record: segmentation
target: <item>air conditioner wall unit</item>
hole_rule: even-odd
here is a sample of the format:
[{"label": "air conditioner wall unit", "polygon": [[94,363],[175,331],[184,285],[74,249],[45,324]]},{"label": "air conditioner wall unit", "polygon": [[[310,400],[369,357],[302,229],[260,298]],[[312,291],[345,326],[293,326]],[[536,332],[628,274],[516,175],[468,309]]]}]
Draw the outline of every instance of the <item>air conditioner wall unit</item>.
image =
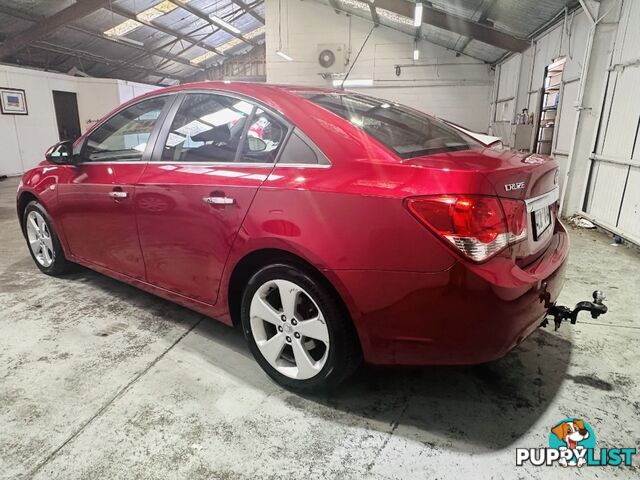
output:
[{"label": "air conditioner wall unit", "polygon": [[332,43],[325,44],[318,44],[317,49],[317,60],[321,74],[330,73],[335,74],[344,73],[346,65],[346,49],[344,44]]}]

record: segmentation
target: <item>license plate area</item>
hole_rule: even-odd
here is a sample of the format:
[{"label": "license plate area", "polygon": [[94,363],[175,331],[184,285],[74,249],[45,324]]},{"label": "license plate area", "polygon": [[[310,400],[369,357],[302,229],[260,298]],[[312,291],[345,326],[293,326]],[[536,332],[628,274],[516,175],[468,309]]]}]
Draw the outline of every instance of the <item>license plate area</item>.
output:
[{"label": "license plate area", "polygon": [[549,206],[545,206],[532,212],[531,217],[533,230],[533,234],[534,240],[538,240],[543,233],[548,229],[551,224],[551,215]]}]

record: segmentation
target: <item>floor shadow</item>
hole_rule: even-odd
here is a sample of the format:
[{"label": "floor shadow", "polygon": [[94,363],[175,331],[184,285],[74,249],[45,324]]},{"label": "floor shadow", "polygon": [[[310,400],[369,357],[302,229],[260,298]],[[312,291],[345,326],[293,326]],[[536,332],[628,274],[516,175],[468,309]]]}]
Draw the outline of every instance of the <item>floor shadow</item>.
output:
[{"label": "floor shadow", "polygon": [[[333,421],[357,424],[386,431],[393,430],[395,435],[402,435],[417,441],[453,450],[478,452],[502,449],[512,444],[526,433],[546,411],[566,378],[571,355],[571,343],[541,328],[521,345],[502,359],[491,363],[467,367],[387,367],[365,366],[337,391],[327,395],[308,395],[288,394],[285,398],[292,406]],[[197,333],[208,340],[240,354],[235,356],[233,364],[224,361],[222,368],[258,389],[265,389],[264,375],[255,364],[245,344],[240,331],[230,334],[229,329],[213,321],[200,326]],[[205,357],[210,355],[204,350],[196,353]],[[220,368],[220,358],[211,360]]]},{"label": "floor shadow", "polygon": [[[499,361],[472,367],[380,367],[366,366],[336,392],[319,396],[290,394],[265,381],[265,375],[252,358],[239,329],[232,329],[213,320],[205,319],[193,333],[205,338],[194,353],[215,362],[216,366],[256,388],[283,393],[286,402],[313,415],[325,417],[333,421],[360,425],[405,436],[421,443],[459,451],[481,452],[505,448],[524,435],[549,407],[567,375],[572,346],[570,342],[544,329],[540,329],[513,351]],[[75,272],[65,276],[70,288],[80,288],[86,283],[105,291],[128,304],[157,311],[164,321],[181,322],[193,316],[192,312],[160,298],[79,266]],[[212,355],[215,350],[233,353],[233,359],[228,360]],[[574,382],[583,383],[591,380],[569,376]],[[607,385],[598,383],[600,388],[607,389]],[[215,349],[214,343],[224,348]]]}]

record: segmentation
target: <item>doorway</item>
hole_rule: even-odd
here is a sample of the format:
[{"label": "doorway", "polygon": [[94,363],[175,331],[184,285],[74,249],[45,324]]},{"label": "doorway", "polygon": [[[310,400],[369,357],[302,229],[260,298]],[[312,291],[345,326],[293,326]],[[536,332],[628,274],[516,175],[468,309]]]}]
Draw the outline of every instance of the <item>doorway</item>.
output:
[{"label": "doorway", "polygon": [[53,98],[59,136],[60,141],[68,140],[75,141],[81,134],[77,100],[76,92],[53,91]]}]

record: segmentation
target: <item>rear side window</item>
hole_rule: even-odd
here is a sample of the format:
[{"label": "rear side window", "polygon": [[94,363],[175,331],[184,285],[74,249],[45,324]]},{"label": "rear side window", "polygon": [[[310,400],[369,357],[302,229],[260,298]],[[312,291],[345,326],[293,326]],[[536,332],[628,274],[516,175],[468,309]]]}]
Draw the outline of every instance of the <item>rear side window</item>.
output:
[{"label": "rear side window", "polygon": [[481,145],[470,137],[438,120],[411,110],[405,107],[362,95],[335,93],[310,93],[301,95],[322,107],[342,117],[361,129],[397,154],[400,158],[409,158],[443,152],[469,149]]},{"label": "rear side window", "polygon": [[162,153],[162,161],[175,162],[233,162],[240,144],[247,120],[253,109],[253,105],[243,100],[216,94],[188,94],[178,109],[171,125]]},{"label": "rear side window", "polygon": [[96,128],[88,137],[83,155],[85,161],[140,161],[146,148],[147,142],[167,101],[167,97],[160,97],[139,102],[121,111]]},{"label": "rear side window", "polygon": [[280,149],[286,136],[287,128],[278,120],[274,116],[260,108],[256,108],[244,139],[239,161],[251,163],[274,163]]},{"label": "rear side window", "polygon": [[307,141],[300,132],[296,129],[290,136],[278,161],[278,164],[321,164],[328,165],[329,163],[325,156],[318,149],[314,147],[312,143]]}]

